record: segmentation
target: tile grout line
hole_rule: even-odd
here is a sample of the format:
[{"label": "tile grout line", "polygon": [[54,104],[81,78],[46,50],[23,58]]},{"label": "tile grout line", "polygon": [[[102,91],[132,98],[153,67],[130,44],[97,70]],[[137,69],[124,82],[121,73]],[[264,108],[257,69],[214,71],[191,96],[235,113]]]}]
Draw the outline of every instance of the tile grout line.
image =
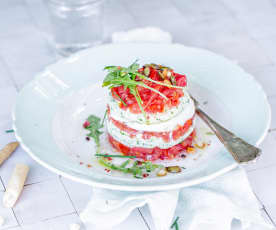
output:
[{"label": "tile grout line", "polygon": [[0,175],[0,182],[2,185],[4,189],[3,193],[4,192],[6,191],[6,190],[2,177]]},{"label": "tile grout line", "polygon": [[148,229],[149,230],[151,230],[148,223],[145,218],[140,209],[141,208],[137,208],[139,213],[140,213],[140,215],[143,220],[145,224]]},{"label": "tile grout line", "polygon": [[71,212],[69,213],[63,214],[56,216],[48,218],[42,219],[40,220],[43,222],[45,222],[49,220],[56,219],[61,217],[68,216],[73,214],[77,214],[78,216],[77,212]]},{"label": "tile grout line", "polygon": [[15,213],[14,208],[11,208],[12,211],[18,225],[18,226],[22,226],[21,225],[18,220],[18,218]]},{"label": "tile grout line", "polygon": [[259,168],[249,169],[246,170],[247,173],[253,172],[259,170],[270,168],[275,167],[276,165],[276,163],[273,163],[273,164],[265,166]]},{"label": "tile grout line", "polygon": [[70,196],[68,191],[67,190],[67,189],[63,182],[61,178],[63,177],[59,176],[59,180],[63,187],[63,188],[65,191],[67,195],[67,196],[71,203],[74,209],[78,216],[79,216],[79,214]]},{"label": "tile grout line", "polygon": [[47,178],[43,180],[35,182],[29,183],[24,184],[24,188],[25,187],[37,184],[42,183],[48,181],[54,180],[58,178],[54,177],[52,178]]},{"label": "tile grout line", "polygon": [[260,198],[258,197],[256,193],[253,189],[252,187],[251,189],[257,201],[261,206],[260,210],[261,209],[265,208],[264,207],[264,205]]},{"label": "tile grout line", "polygon": [[275,223],[266,209],[265,205],[262,210],[264,211],[270,220],[272,224],[276,227],[276,224]]}]

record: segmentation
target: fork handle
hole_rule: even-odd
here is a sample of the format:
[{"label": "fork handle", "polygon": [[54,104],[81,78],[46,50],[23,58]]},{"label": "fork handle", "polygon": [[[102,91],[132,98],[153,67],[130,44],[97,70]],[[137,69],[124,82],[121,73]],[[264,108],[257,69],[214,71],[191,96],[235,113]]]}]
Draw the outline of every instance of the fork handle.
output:
[{"label": "fork handle", "polygon": [[247,163],[253,161],[254,161],[259,157],[261,153],[261,149],[258,148],[250,144],[238,137],[234,134],[216,122],[211,118],[203,111],[199,108],[198,109],[197,107],[196,112],[201,119],[207,123],[207,124],[212,130],[219,139],[224,145],[226,148],[231,154],[235,160],[239,163]]}]

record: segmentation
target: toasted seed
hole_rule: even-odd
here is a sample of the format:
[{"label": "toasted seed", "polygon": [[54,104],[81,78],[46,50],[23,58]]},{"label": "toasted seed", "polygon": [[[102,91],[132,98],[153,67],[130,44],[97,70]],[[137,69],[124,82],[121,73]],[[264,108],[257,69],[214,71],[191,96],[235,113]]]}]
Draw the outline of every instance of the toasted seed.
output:
[{"label": "toasted seed", "polygon": [[186,149],[187,153],[195,153],[195,148],[193,147],[187,147],[187,151]]},{"label": "toasted seed", "polygon": [[149,67],[145,67],[144,70],[144,74],[147,76],[149,76],[150,72],[150,68]]},{"label": "toasted seed", "polygon": [[196,142],[195,146],[196,148],[203,149],[208,145],[204,142],[204,143],[201,144],[203,145],[198,145]]},{"label": "toasted seed", "polygon": [[163,168],[159,170],[156,175],[159,177],[162,177],[167,175],[167,171],[166,168]]},{"label": "toasted seed", "polygon": [[159,76],[164,80],[165,79],[164,75],[160,72],[158,71]]},{"label": "toasted seed", "polygon": [[162,73],[166,79],[167,75],[168,69],[166,68],[165,68]]},{"label": "toasted seed", "polygon": [[170,71],[167,72],[167,77],[171,77],[171,75],[172,75]]},{"label": "toasted seed", "polygon": [[181,172],[181,168],[178,166],[170,166],[166,167],[166,170],[171,173],[177,173]]},{"label": "toasted seed", "polygon": [[169,85],[171,85],[171,82],[169,80],[165,79],[164,82],[164,84]]}]

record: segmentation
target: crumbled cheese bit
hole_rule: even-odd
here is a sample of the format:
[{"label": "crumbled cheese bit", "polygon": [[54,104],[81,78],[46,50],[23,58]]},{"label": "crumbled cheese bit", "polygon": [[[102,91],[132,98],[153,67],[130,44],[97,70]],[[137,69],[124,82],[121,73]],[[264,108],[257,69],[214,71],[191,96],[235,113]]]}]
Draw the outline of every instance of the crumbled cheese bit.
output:
[{"label": "crumbled cheese bit", "polygon": [[70,225],[70,230],[80,230],[80,225],[75,223],[71,224]]},{"label": "crumbled cheese bit", "polygon": [[3,225],[5,221],[3,217],[1,215],[0,218],[0,226],[4,226]]}]

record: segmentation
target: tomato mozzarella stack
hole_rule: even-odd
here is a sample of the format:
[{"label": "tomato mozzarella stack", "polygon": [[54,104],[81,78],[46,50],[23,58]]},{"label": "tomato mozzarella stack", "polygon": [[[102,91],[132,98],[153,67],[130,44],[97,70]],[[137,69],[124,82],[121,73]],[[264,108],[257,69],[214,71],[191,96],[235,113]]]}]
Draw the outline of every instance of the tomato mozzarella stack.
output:
[{"label": "tomato mozzarella stack", "polygon": [[[194,123],[195,107],[193,101],[185,89],[186,85],[186,76],[176,73],[170,68],[161,65],[149,64],[139,69],[139,73],[143,74],[149,78],[160,83],[158,84],[145,79],[140,79],[137,75],[137,81],[143,81],[149,88],[138,85],[135,89],[142,106],[142,110],[130,89],[123,86],[113,87],[109,93],[108,111],[107,128],[109,141],[116,150],[126,155],[134,155],[144,160],[171,159],[176,157],[190,146],[195,135],[194,128]],[[160,95],[156,91],[161,93]]]}]

